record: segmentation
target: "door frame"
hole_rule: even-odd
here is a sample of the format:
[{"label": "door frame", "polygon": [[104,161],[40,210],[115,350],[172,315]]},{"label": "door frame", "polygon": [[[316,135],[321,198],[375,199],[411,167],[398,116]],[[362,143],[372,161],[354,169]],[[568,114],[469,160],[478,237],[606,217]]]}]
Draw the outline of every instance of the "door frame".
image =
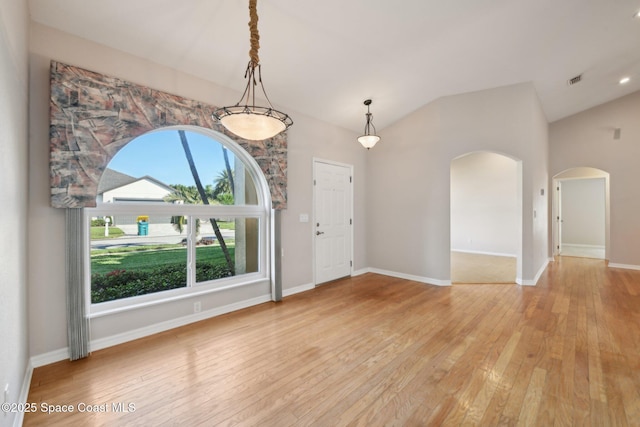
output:
[{"label": "door frame", "polygon": [[575,167],[564,171],[553,176],[553,192],[552,215],[552,252],[554,257],[561,255],[561,225],[558,219],[562,220],[560,211],[561,201],[561,196],[560,183],[563,181],[579,179],[604,179],[605,185],[605,260],[610,260],[610,220],[611,216],[610,195],[610,174],[606,171],[600,169],[589,167]]},{"label": "door frame", "polygon": [[[515,237],[516,255],[516,274],[514,280],[516,284],[523,285],[523,278],[523,213],[523,160],[503,152],[490,150],[475,150],[457,156],[450,161],[449,166],[449,174],[450,178],[449,187],[449,257],[451,256],[452,248],[452,230],[454,226],[452,219],[451,206],[451,200],[454,182],[451,182],[451,173],[454,162],[467,156],[482,153],[487,153],[507,158],[515,162],[516,172],[514,177],[516,186],[516,197],[515,201],[517,205],[516,219],[518,229]],[[449,276],[451,280],[451,263],[449,266]]]},{"label": "door frame", "polygon": [[355,189],[354,166],[351,164],[343,163],[316,157],[312,157],[312,214],[310,232],[312,244],[312,266],[313,286],[318,286],[317,280],[316,255],[316,249],[315,234],[316,228],[315,224],[317,223],[316,216],[316,203],[317,199],[316,190],[316,165],[319,163],[348,168],[351,178],[351,193],[349,203],[349,212],[351,220],[350,235],[350,246],[349,250],[351,260],[350,271],[349,275],[352,276],[354,271],[353,258],[354,260],[354,231],[355,225],[353,220],[354,216],[354,197]]},{"label": "door frame", "polygon": [[554,235],[553,240],[553,256],[559,256],[562,252],[562,188],[562,183],[565,179],[554,179],[553,189],[555,189],[554,196],[553,205],[555,209],[552,216],[552,220],[554,225],[553,230]]}]

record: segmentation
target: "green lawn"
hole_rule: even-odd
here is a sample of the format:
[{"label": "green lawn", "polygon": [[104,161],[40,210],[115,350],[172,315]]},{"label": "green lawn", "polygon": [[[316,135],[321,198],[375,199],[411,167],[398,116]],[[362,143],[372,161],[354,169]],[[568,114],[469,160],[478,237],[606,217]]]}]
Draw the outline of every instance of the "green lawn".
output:
[{"label": "green lawn", "polygon": [[[104,274],[116,270],[152,271],[160,267],[176,264],[186,265],[187,255],[186,247],[177,247],[174,249],[160,249],[144,250],[128,251],[108,252],[103,250],[99,251],[92,251],[91,258],[91,274]],[[196,258],[198,263],[202,263],[227,264],[221,249],[217,244],[210,246],[196,247]],[[230,255],[234,260],[234,247],[228,244]]]},{"label": "green lawn", "polygon": [[103,239],[116,238],[124,235],[125,234],[122,230],[117,227],[109,227],[109,236],[105,236],[105,226],[92,226],[90,232],[91,238],[92,240],[97,239]]},{"label": "green lawn", "polygon": [[176,249],[182,247],[175,244],[160,244],[156,245],[140,245],[125,247],[118,247],[103,249],[91,249],[91,256],[94,257],[110,254],[121,253],[134,252],[155,251],[165,249]]}]

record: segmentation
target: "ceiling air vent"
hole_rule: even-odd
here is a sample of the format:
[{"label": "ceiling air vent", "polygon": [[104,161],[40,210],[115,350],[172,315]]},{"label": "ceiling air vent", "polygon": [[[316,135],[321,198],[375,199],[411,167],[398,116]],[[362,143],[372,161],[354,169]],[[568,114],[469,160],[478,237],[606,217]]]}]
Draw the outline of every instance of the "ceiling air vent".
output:
[{"label": "ceiling air vent", "polygon": [[568,86],[570,86],[574,85],[578,83],[582,80],[582,75],[578,75],[574,77],[569,79],[567,82]]}]

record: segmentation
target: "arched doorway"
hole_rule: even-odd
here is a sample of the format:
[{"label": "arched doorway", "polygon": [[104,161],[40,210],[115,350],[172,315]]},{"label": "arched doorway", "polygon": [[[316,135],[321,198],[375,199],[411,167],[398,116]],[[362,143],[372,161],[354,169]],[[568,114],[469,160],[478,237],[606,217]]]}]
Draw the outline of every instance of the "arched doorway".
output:
[{"label": "arched doorway", "polygon": [[562,255],[603,259],[609,259],[610,231],[610,211],[609,182],[610,176],[608,172],[593,167],[577,167],[561,172],[553,177],[554,192],[553,203],[553,252],[554,256]]},{"label": "arched doorway", "polygon": [[501,154],[485,151],[468,153],[451,161],[451,218],[451,283],[516,283],[522,272],[522,195],[521,162]]}]

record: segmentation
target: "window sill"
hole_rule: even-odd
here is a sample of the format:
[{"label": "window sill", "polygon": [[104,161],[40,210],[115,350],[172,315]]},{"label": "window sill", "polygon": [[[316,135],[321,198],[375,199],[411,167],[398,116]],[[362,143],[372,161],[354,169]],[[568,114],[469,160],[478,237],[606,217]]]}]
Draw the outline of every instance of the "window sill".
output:
[{"label": "window sill", "polygon": [[255,273],[254,277],[246,277],[241,281],[232,281],[225,284],[217,283],[215,287],[204,285],[193,287],[176,289],[154,294],[144,295],[125,299],[127,304],[123,304],[124,300],[118,300],[95,304],[93,304],[89,307],[88,314],[89,319],[97,318],[157,305],[169,303],[186,299],[214,293],[248,286],[261,283],[268,283],[269,279]]}]

